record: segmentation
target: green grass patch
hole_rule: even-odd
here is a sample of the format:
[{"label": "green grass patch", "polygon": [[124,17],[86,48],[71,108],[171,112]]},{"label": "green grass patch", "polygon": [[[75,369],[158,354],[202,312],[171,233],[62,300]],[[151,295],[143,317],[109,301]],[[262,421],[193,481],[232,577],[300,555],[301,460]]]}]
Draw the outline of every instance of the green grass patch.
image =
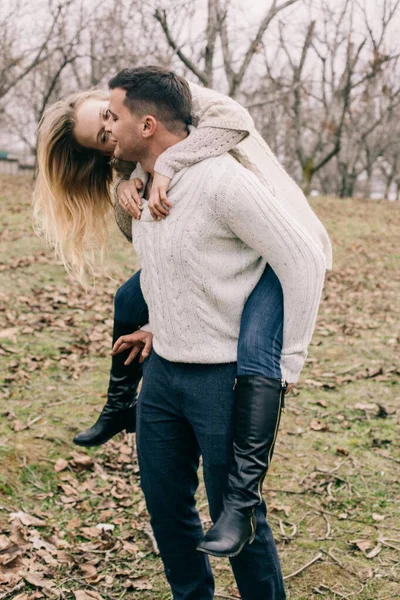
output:
[{"label": "green grass patch", "polygon": [[[31,179],[1,177],[0,228],[0,332],[9,332],[0,341],[0,525],[6,537],[11,533],[10,513],[24,511],[45,524],[17,526],[28,542],[22,553],[71,600],[76,589],[96,590],[104,598],[138,600],[171,598],[159,557],[155,555],[139,481],[136,457],[129,446],[130,440],[122,437],[101,448],[82,453],[70,442],[76,433],[94,422],[105,400],[111,339],[112,299],[118,285],[133,273],[138,264],[131,248],[113,226],[110,247],[110,263],[117,274],[114,280],[101,279],[94,290],[87,294],[71,281],[31,229],[30,203]],[[287,580],[288,599],[299,600],[322,597],[330,599],[384,600],[398,598],[400,549],[399,420],[399,314],[400,280],[398,234],[400,227],[400,207],[393,203],[323,197],[312,199],[312,205],[328,229],[334,244],[334,270],[328,274],[316,329],[303,375],[294,395],[289,396],[272,466],[263,488],[285,576],[301,571]],[[219,597],[239,597],[227,561],[212,559]],[[198,502],[205,525],[209,519],[203,483],[198,492]],[[0,595],[15,584],[0,582]],[[104,522],[113,530],[101,532],[95,527]],[[26,583],[23,593],[33,594],[35,588]],[[92,575],[81,566],[92,564]],[[304,568],[317,555],[320,559]]]}]

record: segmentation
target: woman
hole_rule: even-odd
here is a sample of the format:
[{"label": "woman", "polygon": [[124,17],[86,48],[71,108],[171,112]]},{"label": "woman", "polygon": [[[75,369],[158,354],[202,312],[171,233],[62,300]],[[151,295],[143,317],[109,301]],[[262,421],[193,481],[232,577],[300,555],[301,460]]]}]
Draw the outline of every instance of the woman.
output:
[{"label": "woman", "polygon": [[[106,243],[106,224],[110,200],[108,188],[112,170],[108,162],[113,148],[105,127],[108,117],[106,98],[97,91],[75,96],[50,108],[45,115],[39,129],[38,163],[39,173],[34,198],[35,215],[39,230],[54,247],[69,271],[82,280],[86,266],[92,274],[96,271],[93,248],[97,246],[101,255]],[[255,503],[262,502],[261,486],[271,459],[287,384],[296,381],[306,356],[306,348],[296,352],[296,356],[285,354],[285,344],[282,352],[283,332],[283,300],[280,282],[268,266],[244,308],[238,350],[238,375],[236,389],[239,406],[259,406],[261,428],[255,423],[246,423],[246,410],[239,411],[235,449],[237,456],[241,455],[241,468],[233,465],[229,480],[234,488]],[[237,159],[256,173],[263,183],[268,186],[302,225],[307,233],[323,248],[330,267],[331,251],[328,236],[300,190],[289,177],[255,129],[249,114],[234,101],[214,92],[191,84],[193,99],[192,119],[197,128],[183,141],[170,148],[159,157],[154,170],[160,175],[154,180],[150,206],[154,217],[166,218],[170,207],[165,195],[167,177],[169,181],[175,172],[205,158],[231,150]],[[122,353],[113,355],[107,404],[94,427],[76,437],[75,443],[86,446],[102,444],[123,429],[134,430],[134,397],[141,374],[140,363],[136,360],[128,369],[126,365],[129,351],[124,348]],[[114,341],[147,323],[148,314],[140,290],[138,273],[118,290],[115,301]],[[134,185],[117,182],[116,189],[119,203],[138,219],[140,202]],[[236,556],[253,534],[248,532],[248,522],[235,527],[235,540],[221,545],[220,556]],[[232,528],[232,514],[224,510],[220,518],[211,530],[212,543]],[[128,238],[130,233],[123,218],[117,204],[116,218]],[[250,437],[243,434],[244,424],[257,428]],[[252,471],[251,486],[240,472]],[[200,549],[208,553],[207,536]]]}]

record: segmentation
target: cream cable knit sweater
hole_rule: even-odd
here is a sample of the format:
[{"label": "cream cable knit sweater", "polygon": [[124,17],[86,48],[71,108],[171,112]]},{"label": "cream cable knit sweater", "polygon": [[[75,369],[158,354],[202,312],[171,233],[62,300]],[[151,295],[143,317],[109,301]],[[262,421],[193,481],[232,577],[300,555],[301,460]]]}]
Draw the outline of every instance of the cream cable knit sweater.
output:
[{"label": "cream cable knit sweater", "polygon": [[[134,245],[142,266],[141,287],[149,309],[150,323],[155,351],[169,361],[212,364],[237,361],[237,343],[243,307],[268,262],[280,280],[284,296],[284,335],[281,365],[283,378],[290,382],[296,382],[303,365],[314,328],[323,285],[326,260],[322,250],[303,225],[297,222],[271,191],[263,186],[255,175],[226,154],[220,157],[208,159],[181,171],[173,178],[169,191],[169,199],[173,206],[169,218],[154,222],[145,202],[141,220],[131,223]],[[135,175],[143,179],[143,171],[139,165]]]},{"label": "cream cable knit sweater", "polygon": [[[185,140],[165,151],[158,159],[154,170],[169,177],[180,170],[204,159],[231,150],[231,154],[242,164],[256,174],[264,186],[268,187],[285,206],[291,216],[299,221],[323,249],[326,257],[326,265],[328,269],[332,268],[332,247],[326,230],[312,209],[301,189],[288,174],[271,149],[256,130],[252,117],[245,108],[230,98],[213,90],[189,82],[192,95],[192,120],[197,129]],[[243,132],[247,135],[239,144],[234,132]],[[210,128],[215,128],[214,135],[210,132]]]},{"label": "cream cable knit sweater", "polygon": [[[276,197],[285,207],[289,214],[301,223],[325,252],[327,269],[332,267],[332,249],[327,232],[311,208],[302,191],[287,173],[269,147],[256,130],[252,118],[246,109],[230,98],[214,91],[189,82],[192,95],[192,116],[193,124],[198,127],[184,140],[168,149],[158,157],[154,170],[171,178],[180,170],[212,156],[220,155],[228,150],[244,166],[255,173],[259,179]],[[116,201],[115,206],[115,216],[118,224],[126,237],[131,238],[131,219]]]}]

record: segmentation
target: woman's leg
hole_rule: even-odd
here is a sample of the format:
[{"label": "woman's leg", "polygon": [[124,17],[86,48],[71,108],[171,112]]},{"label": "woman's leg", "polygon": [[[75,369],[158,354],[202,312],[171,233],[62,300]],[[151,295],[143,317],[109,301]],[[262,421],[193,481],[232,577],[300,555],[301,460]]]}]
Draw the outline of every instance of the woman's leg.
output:
[{"label": "woman's leg", "polygon": [[[136,419],[136,395],[138,384],[142,375],[142,368],[137,359],[128,366],[123,365],[129,353],[129,349],[127,351],[112,357],[107,401],[97,422],[89,429],[77,435],[73,440],[75,444],[88,447],[101,445],[125,429],[130,432],[135,431]],[[131,333],[148,322],[148,310],[140,288],[140,271],[134,275],[117,290],[114,301],[113,345],[120,336]]]},{"label": "woman's leg", "polygon": [[262,375],[269,378],[281,379],[280,363],[283,339],[283,294],[281,284],[271,267],[268,264],[263,274],[246,303],[242,315],[238,346],[238,358],[237,362],[238,376]]},{"label": "woman's leg", "polygon": [[255,508],[262,503],[262,483],[270,463],[279,426],[280,417],[284,402],[285,383],[281,381],[280,359],[283,335],[283,296],[280,282],[271,268],[267,266],[260,280],[248,300],[243,311],[238,347],[237,379],[235,389],[235,427],[234,456],[229,473],[228,486],[224,498],[224,506],[220,516],[199,546],[198,550],[219,556],[237,556],[242,550],[246,543],[254,539],[256,521]]}]

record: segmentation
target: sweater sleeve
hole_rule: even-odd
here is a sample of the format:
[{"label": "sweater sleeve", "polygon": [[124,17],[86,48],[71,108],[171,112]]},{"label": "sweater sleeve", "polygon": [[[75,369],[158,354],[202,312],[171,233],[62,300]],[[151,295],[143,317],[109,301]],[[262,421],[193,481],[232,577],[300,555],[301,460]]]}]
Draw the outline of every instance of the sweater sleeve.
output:
[{"label": "sweater sleeve", "polygon": [[255,128],[254,122],[248,111],[240,104],[231,98],[208,88],[202,87],[193,83],[189,83],[192,96],[192,123],[197,127],[214,127],[242,131],[251,134]]},{"label": "sweater sleeve", "polygon": [[160,174],[172,178],[175,173],[207,158],[220,155],[231,150],[255,129],[253,119],[247,110],[237,102],[227,96],[210,89],[189,82],[192,95],[192,121],[195,128],[186,139],[169,148],[158,157],[155,166],[155,171]]},{"label": "sweater sleeve", "polygon": [[183,169],[208,158],[221,155],[231,150],[247,136],[246,131],[240,131],[236,130],[212,127],[203,127],[199,128],[193,128],[189,136],[180,142],[170,147],[161,154],[157,159],[154,170],[158,173],[172,179],[175,173]]},{"label": "sweater sleeve", "polygon": [[284,299],[284,322],[281,364],[282,378],[291,383],[296,382],[306,359],[308,346],[314,330],[323,287],[326,261],[324,253],[301,225],[288,212],[269,190],[263,186],[254,175],[242,168],[238,174],[230,178],[230,184],[225,183],[225,192],[220,194],[219,200],[226,211],[225,216],[231,229],[235,235],[260,254],[270,265],[279,279],[282,286]]}]

